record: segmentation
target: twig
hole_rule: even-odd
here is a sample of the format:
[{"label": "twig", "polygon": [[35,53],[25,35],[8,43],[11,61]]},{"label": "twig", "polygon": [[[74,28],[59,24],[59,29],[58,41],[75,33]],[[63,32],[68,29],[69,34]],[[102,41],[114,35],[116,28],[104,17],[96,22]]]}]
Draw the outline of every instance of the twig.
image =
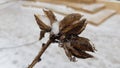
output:
[{"label": "twig", "polygon": [[50,44],[51,44],[52,40],[48,40],[48,42],[47,43],[42,45],[42,48],[38,54],[33,61],[28,67],[29,68],[33,68],[37,62],[39,62],[41,59],[42,54],[43,54]]},{"label": "twig", "polygon": [[[53,13],[51,12],[53,11],[47,10],[43,10],[44,12],[48,17],[51,22],[51,26],[46,25],[44,22],[42,22],[38,14],[37,16],[35,13],[34,17],[35,15],[35,19],[37,23],[38,24],[40,29],[44,31],[49,33],[50,35],[49,34],[49,39],[46,44],[43,44],[41,51],[40,51],[33,61],[28,67],[29,68],[33,68],[37,62],[38,63],[41,59],[41,57],[42,55],[51,43],[55,43],[56,42],[63,46],[64,50],[65,50],[66,54],[70,60],[71,61],[75,61],[76,56],[78,58],[86,59],[87,58],[92,58],[93,56],[87,53],[86,52],[86,51],[95,52],[95,49],[92,44],[91,44],[89,39],[82,37],[77,36],[85,29],[87,22],[86,24],[86,19],[81,19],[82,15],[77,13],[70,14],[63,18],[64,19],[59,22],[60,24],[58,25],[59,29],[59,31],[57,34],[56,31],[51,30],[54,29],[54,24],[52,23],[59,23],[55,21],[57,20],[56,19]],[[41,33],[40,36],[40,41],[43,36],[44,38],[44,33]]]}]

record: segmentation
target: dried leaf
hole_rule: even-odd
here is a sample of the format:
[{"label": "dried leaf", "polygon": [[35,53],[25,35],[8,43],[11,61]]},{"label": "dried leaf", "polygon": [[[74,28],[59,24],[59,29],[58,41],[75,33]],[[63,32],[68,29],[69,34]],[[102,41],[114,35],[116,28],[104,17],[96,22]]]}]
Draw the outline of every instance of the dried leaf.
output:
[{"label": "dried leaf", "polygon": [[73,22],[78,20],[83,16],[77,13],[72,13],[74,14],[70,14],[65,17],[64,18],[64,19],[60,21],[60,25],[59,26],[60,30],[61,30],[73,23]]},{"label": "dried leaf", "polygon": [[44,13],[46,14],[50,21],[51,25],[56,21],[57,21],[57,20],[54,14],[51,10],[43,9]]},{"label": "dried leaf", "polygon": [[51,29],[51,27],[45,24],[43,24],[45,23],[41,21],[39,17],[40,16],[35,14],[34,16],[38,25],[39,25],[39,28],[47,32],[49,32]]}]

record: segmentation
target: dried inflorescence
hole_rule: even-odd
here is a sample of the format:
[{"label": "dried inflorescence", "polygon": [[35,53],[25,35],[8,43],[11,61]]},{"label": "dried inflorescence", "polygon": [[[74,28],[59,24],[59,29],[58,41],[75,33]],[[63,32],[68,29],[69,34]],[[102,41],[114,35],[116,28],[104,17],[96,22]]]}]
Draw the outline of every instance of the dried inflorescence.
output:
[{"label": "dried inflorescence", "polygon": [[[42,50],[40,52],[37,57],[36,57],[31,65],[32,65],[31,67],[29,66],[28,68],[32,68],[32,67],[36,62],[37,64],[37,59],[39,59],[40,58],[42,54],[45,50],[50,44],[51,43],[59,43],[60,46],[64,49],[66,54],[70,60],[71,61],[77,61],[75,60],[76,56],[78,58],[84,58],[82,59],[88,58],[92,58],[93,56],[85,52],[87,51],[94,52],[95,50],[95,46],[94,48],[93,44],[91,44],[89,39],[82,37],[77,36],[84,30],[87,24],[87,23],[86,19],[82,18],[82,15],[77,13],[70,14],[65,17],[59,22],[57,20],[53,12],[50,10],[43,9],[43,10],[45,14],[48,18],[50,20],[50,24],[49,26],[44,23],[40,18],[40,16],[36,14],[34,15],[35,17],[35,19],[41,30],[40,35],[39,41],[40,40],[44,37],[44,36],[47,31],[48,33],[49,31],[50,35],[48,42],[45,44],[43,44]],[[53,25],[54,23],[58,23],[59,30],[58,30],[59,32],[58,33],[54,33],[53,28],[54,30]]]}]

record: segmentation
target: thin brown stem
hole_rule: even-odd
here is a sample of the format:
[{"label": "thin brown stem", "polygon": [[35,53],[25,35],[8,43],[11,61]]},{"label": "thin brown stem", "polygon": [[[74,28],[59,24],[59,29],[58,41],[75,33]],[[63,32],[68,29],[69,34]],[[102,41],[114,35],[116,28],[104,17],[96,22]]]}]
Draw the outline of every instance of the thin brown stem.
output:
[{"label": "thin brown stem", "polygon": [[28,68],[32,68],[36,65],[35,64],[41,60],[40,58],[45,51],[51,43],[53,41],[51,40],[47,40],[49,41],[45,44],[43,44],[42,48],[38,54],[33,61],[28,67]]}]

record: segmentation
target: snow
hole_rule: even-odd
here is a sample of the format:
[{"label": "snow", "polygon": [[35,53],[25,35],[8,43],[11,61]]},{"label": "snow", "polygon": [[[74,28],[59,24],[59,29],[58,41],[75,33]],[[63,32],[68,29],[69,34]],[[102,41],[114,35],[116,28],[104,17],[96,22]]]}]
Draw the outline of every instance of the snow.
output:
[{"label": "snow", "polygon": [[[34,13],[43,14],[43,13],[42,9],[32,8],[25,8],[20,6],[20,3],[13,3],[15,4],[11,4],[11,6],[7,6],[7,7],[0,10],[0,68],[27,68],[27,67],[38,53],[41,47],[42,43],[43,43],[47,42],[49,33],[48,35],[47,33],[44,38],[40,41],[38,41],[39,36],[39,32],[40,30],[34,18]],[[51,45],[43,55],[42,57],[42,61],[36,64],[37,65],[33,68],[120,68],[120,29],[120,15],[118,14],[116,14],[99,26],[98,27],[88,24],[86,30],[79,36],[83,36],[90,39],[94,44],[97,50],[97,52],[95,53],[90,53],[92,54],[96,57],[92,59],[78,59],[78,62],[72,63],[74,62],[70,62],[68,58],[66,57],[64,52],[62,48],[58,47],[58,44],[55,43]],[[63,17],[62,15],[56,14],[57,19],[61,20]],[[64,9],[64,11],[69,12],[69,11]],[[54,24],[55,26],[56,28],[56,24]]]},{"label": "snow", "polygon": [[59,21],[57,21],[53,23],[52,26],[52,31],[54,34],[58,34],[59,32]]}]

